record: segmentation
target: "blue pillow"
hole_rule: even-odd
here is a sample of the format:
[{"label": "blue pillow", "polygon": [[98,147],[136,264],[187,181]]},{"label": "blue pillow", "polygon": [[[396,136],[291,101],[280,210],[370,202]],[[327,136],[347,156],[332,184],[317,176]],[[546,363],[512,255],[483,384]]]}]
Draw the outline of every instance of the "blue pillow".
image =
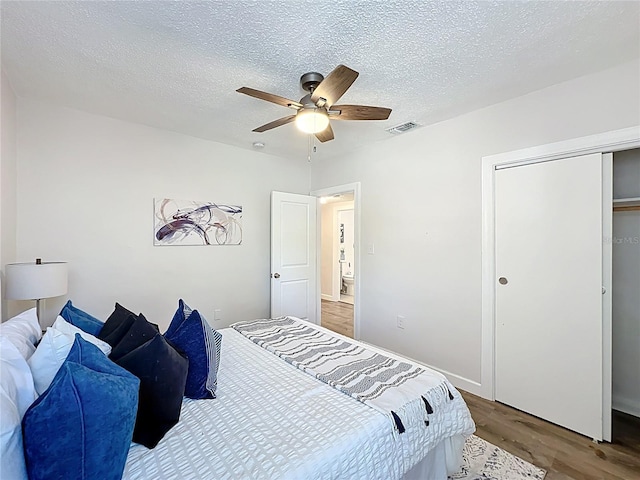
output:
[{"label": "blue pillow", "polygon": [[216,398],[215,394],[217,387],[217,375],[220,358],[222,335],[209,326],[206,320],[201,316],[197,310],[193,310],[180,299],[178,308],[165,335],[176,347],[185,353],[189,361],[186,385],[184,395],[193,399],[207,399]]},{"label": "blue pillow", "polygon": [[119,480],[122,476],[132,436],[137,412],[139,381],[136,377],[112,362],[96,347],[76,334],[75,341],[69,354],[50,386],[28,409],[23,419],[23,436],[25,458],[29,479],[84,479]]},{"label": "blue pillow", "polygon": [[97,337],[102,329],[104,323],[91,315],[79,309],[72,304],[70,299],[61,310],[60,315],[68,322],[86,332]]}]

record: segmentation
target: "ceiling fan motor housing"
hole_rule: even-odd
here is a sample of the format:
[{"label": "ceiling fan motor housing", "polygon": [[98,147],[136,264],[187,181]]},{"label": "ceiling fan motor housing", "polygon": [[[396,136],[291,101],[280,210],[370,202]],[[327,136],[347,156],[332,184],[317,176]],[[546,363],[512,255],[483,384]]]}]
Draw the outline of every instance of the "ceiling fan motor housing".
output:
[{"label": "ceiling fan motor housing", "polygon": [[316,104],[311,100],[311,94],[306,95],[300,99],[299,103],[303,105],[303,108],[308,109],[313,109],[317,108]]}]

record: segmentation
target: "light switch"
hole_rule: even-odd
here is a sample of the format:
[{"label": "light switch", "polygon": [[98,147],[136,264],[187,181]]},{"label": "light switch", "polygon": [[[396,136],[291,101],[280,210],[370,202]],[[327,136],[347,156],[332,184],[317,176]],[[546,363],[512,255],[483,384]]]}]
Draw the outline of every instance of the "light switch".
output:
[{"label": "light switch", "polygon": [[373,255],[375,252],[375,248],[373,243],[369,243],[367,247],[367,252],[369,255]]}]

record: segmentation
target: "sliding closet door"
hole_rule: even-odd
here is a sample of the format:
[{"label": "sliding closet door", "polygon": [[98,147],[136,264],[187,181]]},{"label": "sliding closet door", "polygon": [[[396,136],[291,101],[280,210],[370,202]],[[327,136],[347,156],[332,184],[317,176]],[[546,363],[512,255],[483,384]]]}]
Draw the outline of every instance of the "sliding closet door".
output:
[{"label": "sliding closet door", "polygon": [[603,289],[603,192],[602,155],[595,154],[496,170],[496,400],[510,405],[593,438],[602,439],[603,395]]}]

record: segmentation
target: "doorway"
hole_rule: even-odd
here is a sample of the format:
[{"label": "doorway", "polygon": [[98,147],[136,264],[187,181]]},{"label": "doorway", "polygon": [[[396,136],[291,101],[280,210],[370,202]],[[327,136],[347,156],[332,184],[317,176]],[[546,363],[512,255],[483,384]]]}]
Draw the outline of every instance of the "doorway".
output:
[{"label": "doorway", "polygon": [[321,326],[351,338],[358,338],[358,320],[360,284],[359,237],[359,184],[355,183],[315,191],[311,193],[319,198],[318,211],[318,289],[321,300],[318,315]]},{"label": "doorway", "polygon": [[614,443],[632,443],[639,444],[640,434],[640,336],[640,298],[637,294],[640,290],[640,148],[615,152],[613,156],[613,221],[612,236],[606,240],[612,245],[612,397],[613,419],[612,434]]}]

